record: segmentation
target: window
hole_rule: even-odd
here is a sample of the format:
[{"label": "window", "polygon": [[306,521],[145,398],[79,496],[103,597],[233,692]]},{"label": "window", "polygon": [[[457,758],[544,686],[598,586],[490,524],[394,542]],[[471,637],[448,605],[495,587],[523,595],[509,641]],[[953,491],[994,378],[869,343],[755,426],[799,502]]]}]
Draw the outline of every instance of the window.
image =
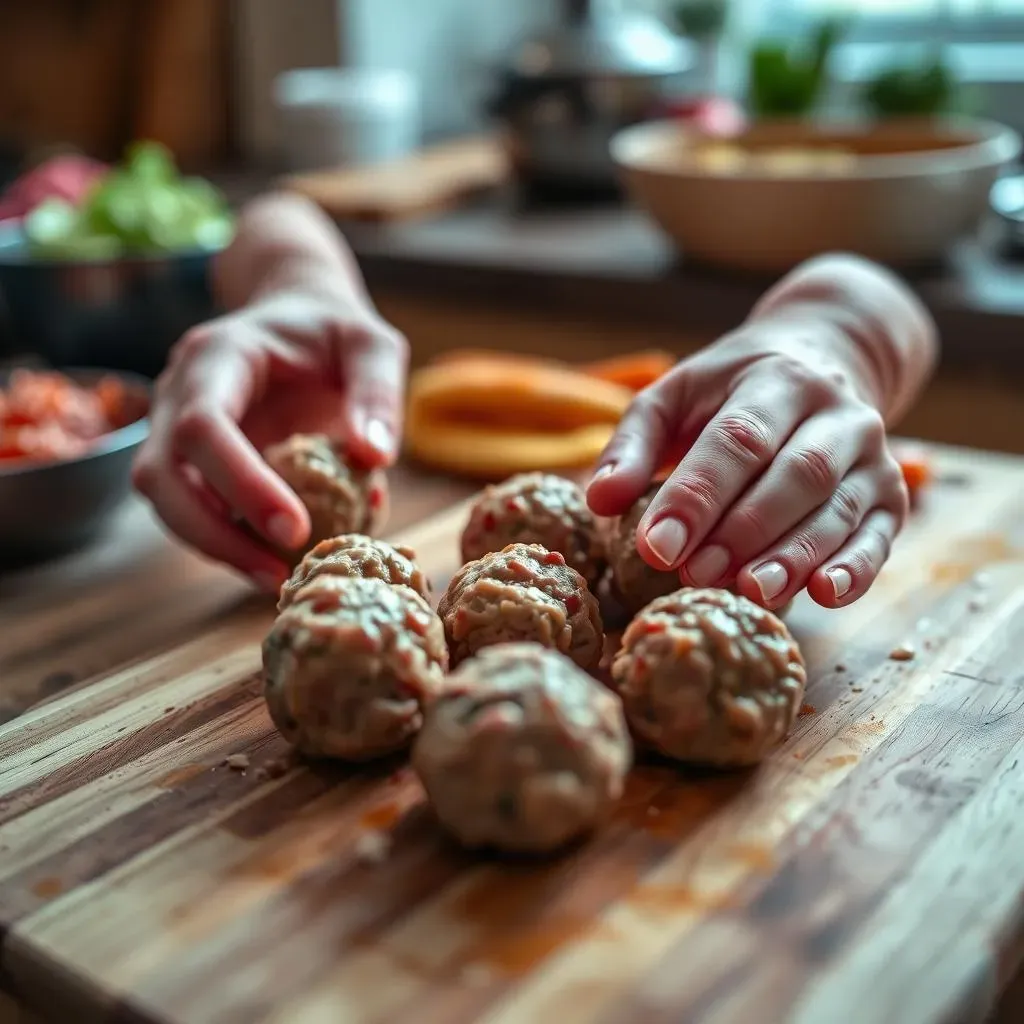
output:
[{"label": "window", "polygon": [[796,24],[809,18],[830,14],[848,14],[857,16],[854,38],[860,41],[895,41],[899,39],[1000,43],[1024,41],[1024,0],[763,0],[762,13],[769,13],[772,20],[779,19],[776,24]]}]

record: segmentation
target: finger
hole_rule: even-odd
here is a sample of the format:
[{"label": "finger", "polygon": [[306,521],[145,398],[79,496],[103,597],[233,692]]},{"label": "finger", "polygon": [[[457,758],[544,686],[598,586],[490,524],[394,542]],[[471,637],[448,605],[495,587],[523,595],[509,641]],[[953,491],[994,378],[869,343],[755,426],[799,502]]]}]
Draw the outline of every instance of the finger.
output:
[{"label": "finger", "polygon": [[681,373],[676,371],[637,394],[622,417],[611,439],[598,460],[597,467],[587,489],[587,499],[592,511],[601,516],[621,515],[646,491],[657,469],[662,465],[666,451],[670,447],[674,422],[683,402],[684,383]]},{"label": "finger", "polygon": [[361,337],[344,339],[339,356],[345,396],[345,422],[349,449],[354,458],[369,466],[387,466],[395,461],[401,436],[404,387],[408,363],[408,346],[403,336],[388,326],[384,325],[367,331]]},{"label": "finger", "polygon": [[815,602],[827,608],[845,607],[862,597],[869,589],[887,560],[893,543],[900,528],[901,517],[889,510],[879,509],[869,514],[849,542],[812,576],[807,590]]},{"label": "finger", "polygon": [[[885,431],[881,416],[867,408],[830,410],[804,420],[758,480],[728,510],[700,548],[687,561],[683,571],[695,586],[710,586],[729,572],[760,556],[815,511],[835,496],[841,483],[859,460],[876,457],[884,442]],[[864,496],[847,486],[837,500],[851,502]],[[847,511],[856,518],[851,527],[857,526],[866,508],[858,506]],[[876,496],[872,492],[866,496],[873,503]]]},{"label": "finger", "polygon": [[852,472],[840,485],[829,499],[807,516],[790,531],[757,555],[756,559],[742,566],[736,576],[736,590],[764,607],[773,608],[781,606],[806,586],[810,578],[824,562],[838,551],[859,528],[868,512],[878,504],[880,490],[875,472],[865,469]]},{"label": "finger", "polygon": [[135,476],[138,488],[151,502],[158,516],[168,529],[186,543],[211,559],[229,564],[248,577],[262,589],[275,593],[287,577],[287,567],[270,552],[258,545],[211,507],[178,467],[140,461]]},{"label": "finger", "polygon": [[258,356],[253,352],[235,345],[212,341],[180,363],[170,390],[172,460],[183,459],[195,467],[209,486],[224,499],[228,506],[271,542],[287,549],[297,548],[309,537],[309,515],[299,498],[268,465],[237,424],[248,407],[255,391]]},{"label": "finger", "polygon": [[808,411],[805,402],[783,376],[760,374],[746,377],[703,430],[651,503],[637,530],[637,550],[651,566],[665,570],[679,566],[703,541],[727,508],[760,476]]}]

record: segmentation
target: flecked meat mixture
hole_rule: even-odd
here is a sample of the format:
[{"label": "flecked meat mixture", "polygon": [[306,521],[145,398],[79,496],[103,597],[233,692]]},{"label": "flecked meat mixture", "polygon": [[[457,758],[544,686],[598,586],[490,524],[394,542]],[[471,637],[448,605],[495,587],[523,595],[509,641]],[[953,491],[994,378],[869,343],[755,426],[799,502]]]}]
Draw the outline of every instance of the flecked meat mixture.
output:
[{"label": "flecked meat mixture", "polygon": [[628,626],[612,668],[613,684],[620,695],[635,739],[676,760],[722,766],[739,766],[757,763],[784,739],[799,713],[807,679],[801,651],[785,625],[776,615],[729,591],[713,589],[683,589],[654,601]]},{"label": "flecked meat mixture", "polygon": [[429,602],[432,593],[429,581],[416,562],[416,553],[407,547],[397,546],[359,534],[346,534],[323,540],[307,553],[282,588],[278,606],[279,611],[287,607],[301,588],[314,579],[323,576],[358,577],[379,579],[388,583],[408,586]]},{"label": "flecked meat mixture", "polygon": [[311,535],[304,549],[294,553],[293,564],[321,540],[347,533],[375,534],[383,527],[388,515],[388,493],[386,476],[380,469],[368,470],[352,465],[346,458],[342,445],[323,435],[295,435],[263,452],[266,461],[296,493],[308,510],[311,521]]},{"label": "flecked meat mixture", "polygon": [[619,699],[562,655],[532,643],[512,643],[485,648],[464,663],[451,675],[446,692],[431,704],[413,752],[413,763],[440,821],[459,841],[470,847],[491,847],[508,852],[550,852],[595,828],[622,794],[624,778],[632,759],[632,748]]},{"label": "flecked meat mixture", "polygon": [[583,576],[593,590],[605,568],[603,545],[596,519],[588,507],[582,487],[559,475],[538,472],[515,475],[502,483],[486,488],[473,506],[461,543],[463,561],[467,562],[504,548],[511,543],[535,543],[562,554],[568,564]]},{"label": "flecked meat mixture", "polygon": [[634,615],[656,598],[672,593],[680,587],[679,573],[675,571],[659,571],[646,563],[636,548],[637,528],[645,512],[662,485],[656,483],[621,517],[606,522],[605,541],[614,591],[626,609]]},{"label": "flecked meat mixture", "polygon": [[412,589],[371,578],[320,576],[302,587],[278,618],[263,644],[264,691],[271,718],[285,737],[305,755],[361,761],[405,748],[420,729],[424,704],[442,690],[447,664],[447,651],[441,621],[424,599]]},{"label": "flecked meat mixture", "polygon": [[595,669],[601,657],[603,644],[603,627],[598,603],[582,576],[567,564],[563,556],[538,545],[514,544],[464,565],[454,577],[438,605],[454,665],[487,646],[510,641],[531,641],[565,654],[584,669]]}]

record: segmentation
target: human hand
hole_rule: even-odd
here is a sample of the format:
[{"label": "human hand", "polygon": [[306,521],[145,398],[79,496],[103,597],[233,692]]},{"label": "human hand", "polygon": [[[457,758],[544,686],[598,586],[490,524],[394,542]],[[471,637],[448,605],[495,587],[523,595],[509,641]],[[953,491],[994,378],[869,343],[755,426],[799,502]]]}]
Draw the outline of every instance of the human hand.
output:
[{"label": "human hand", "polygon": [[695,586],[734,585],[741,594],[768,608],[779,608],[806,586],[814,601],[829,608],[847,605],[866,593],[883,565],[907,512],[907,493],[899,466],[889,451],[875,381],[853,339],[834,323],[801,309],[780,307],[686,360],[637,396],[602,456],[587,495],[592,509],[600,515],[620,515],[645,491],[659,466],[676,465],[642,519],[637,532],[637,550],[653,568],[679,570],[682,583]]},{"label": "human hand", "polygon": [[295,549],[308,539],[310,525],[307,511],[293,491],[269,468],[260,453],[268,445],[297,432],[320,432],[344,439],[352,456],[369,466],[389,465],[395,458],[400,434],[407,355],[406,340],[379,317],[368,301],[343,293],[292,290],[274,292],[237,311],[190,330],[176,346],[157,384],[150,416],[150,433],[134,465],[134,482],[172,532],[209,557],[230,564],[265,589],[274,591],[288,574],[284,562],[237,524],[239,515],[271,545]]}]

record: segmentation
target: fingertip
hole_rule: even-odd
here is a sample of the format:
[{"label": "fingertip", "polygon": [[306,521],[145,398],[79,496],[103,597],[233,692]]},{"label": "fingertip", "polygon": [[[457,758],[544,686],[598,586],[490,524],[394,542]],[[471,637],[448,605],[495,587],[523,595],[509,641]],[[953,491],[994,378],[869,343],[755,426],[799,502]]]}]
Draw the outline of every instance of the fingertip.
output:
[{"label": "fingertip", "polygon": [[807,590],[812,599],[823,608],[836,609],[848,606],[860,598],[870,588],[877,574],[870,571],[854,574],[847,567],[834,565],[817,569],[807,584]]},{"label": "fingertip", "polygon": [[398,452],[398,431],[382,417],[367,414],[362,410],[355,410],[349,415],[347,443],[350,455],[357,461],[368,468],[387,468],[395,462]]},{"label": "fingertip", "polygon": [[308,512],[302,507],[302,514],[296,514],[296,510],[292,509],[278,511],[271,514],[266,522],[264,532],[267,538],[282,548],[289,551],[296,550],[308,540],[311,528]]}]

